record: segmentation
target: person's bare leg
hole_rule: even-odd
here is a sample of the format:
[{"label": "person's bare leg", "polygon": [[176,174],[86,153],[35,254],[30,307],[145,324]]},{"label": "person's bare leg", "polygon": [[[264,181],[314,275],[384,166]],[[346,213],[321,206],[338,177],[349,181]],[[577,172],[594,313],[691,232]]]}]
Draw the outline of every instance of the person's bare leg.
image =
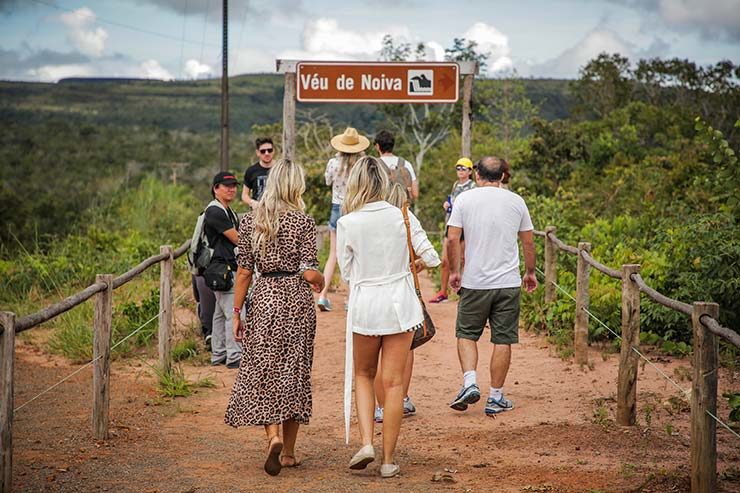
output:
[{"label": "person's bare leg", "polygon": [[413,349],[408,354],[406,362],[406,366],[404,370],[403,381],[404,397],[409,397],[409,392],[410,384],[413,372],[414,356]]},{"label": "person's bare leg", "polygon": [[336,250],[336,231],[330,231],[330,248],[329,255],[326,262],[323,275],[324,277],[325,285],[319,296],[322,299],[326,299],[329,291],[336,266],[337,261]]},{"label": "person's bare leg", "polygon": [[458,355],[462,371],[464,373],[468,371],[475,371],[477,367],[478,358],[477,345],[477,341],[463,338],[457,338],[457,345]]},{"label": "person's bare leg", "polygon": [[[410,384],[413,372],[414,356],[414,352],[410,350],[407,359],[406,366],[404,370],[403,379],[404,397],[409,397],[409,392]],[[376,396],[377,405],[382,408],[384,407],[385,397],[382,381],[382,356],[378,368],[378,373],[375,378],[374,385]],[[382,355],[382,349],[380,354]]]},{"label": "person's bare leg", "polygon": [[300,424],[293,419],[290,419],[283,422],[283,441],[284,445],[280,463],[284,466],[291,466],[296,464],[297,460],[295,454],[295,446]]},{"label": "person's bare leg", "polygon": [[498,388],[503,388],[509,368],[511,359],[511,346],[509,345],[495,344],[491,355],[490,368],[491,387]]},{"label": "person's bare leg", "polygon": [[400,430],[401,420],[403,416],[403,401],[404,395],[403,376],[412,339],[413,333],[408,331],[407,333],[395,334],[382,337],[382,362],[384,370],[382,376],[385,393],[385,400],[383,430],[383,464],[392,464],[397,441]]},{"label": "person's bare leg", "polygon": [[[378,369],[376,376],[374,380],[374,385],[375,395],[378,407],[383,408],[384,406],[385,396],[383,387],[382,382],[382,364],[383,363],[379,362]],[[382,354],[382,348],[381,351]]]},{"label": "person's bare leg", "polygon": [[374,380],[377,373],[378,357],[381,344],[381,337],[364,336],[359,334],[353,334],[353,353],[355,377],[356,381],[355,386],[357,413],[362,445],[371,445],[373,440],[374,426],[374,407],[375,403],[374,386]]},{"label": "person's bare leg", "polygon": [[268,443],[275,437],[279,437],[280,425],[278,424],[270,424],[268,425],[264,425],[265,430],[266,432]]},{"label": "person's bare leg", "polygon": [[440,291],[446,295],[448,294],[449,277],[450,273],[448,257],[447,248],[448,239],[444,236],[442,247],[442,262],[440,267],[441,269],[441,282]]}]

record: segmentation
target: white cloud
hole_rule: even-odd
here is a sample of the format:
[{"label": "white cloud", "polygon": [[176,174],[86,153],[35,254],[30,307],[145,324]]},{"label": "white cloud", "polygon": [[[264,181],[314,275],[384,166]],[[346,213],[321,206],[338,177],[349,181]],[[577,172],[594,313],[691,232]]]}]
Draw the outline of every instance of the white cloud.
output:
[{"label": "white cloud", "polygon": [[[740,41],[740,5],[737,0],[610,0],[613,2],[655,15],[669,28],[681,31],[698,31],[704,39],[721,39],[725,38],[732,42]],[[653,16],[645,20],[646,24],[656,22]],[[654,28],[654,25],[650,24],[648,28]]]},{"label": "white cloud", "polygon": [[301,50],[286,50],[278,54],[277,58],[307,60],[376,60],[382,47],[382,40],[386,33],[403,42],[411,39],[410,33],[406,27],[390,26],[381,30],[366,31],[366,32],[342,28],[336,19],[326,18],[320,18],[307,21],[303,29]]},{"label": "white cloud", "polygon": [[200,63],[199,61],[194,59],[189,59],[185,64],[184,73],[187,78],[194,79],[198,79],[206,77],[212,75],[212,71],[211,67],[205,64]]},{"label": "white cloud", "polygon": [[34,80],[42,82],[55,82],[61,79],[71,77],[89,77],[96,74],[92,66],[88,64],[66,64],[64,65],[47,65],[27,70],[27,75]]},{"label": "white cloud", "polygon": [[612,53],[619,53],[624,56],[630,57],[635,54],[635,46],[622,39],[618,34],[611,30],[602,28],[597,28],[588,33],[581,41],[555,58],[533,66],[529,70],[520,67],[520,72],[524,75],[559,78],[574,78],[578,76],[579,69],[590,60],[597,57],[601,52]]},{"label": "white cloud", "polygon": [[101,27],[93,28],[90,26],[96,22],[96,15],[92,10],[86,7],[83,7],[68,13],[61,14],[60,19],[70,30],[68,34],[68,39],[72,44],[76,48],[81,52],[88,55],[97,57],[101,56],[105,47],[105,43],[108,37],[108,33]]},{"label": "white cloud", "polygon": [[150,59],[143,62],[139,65],[139,76],[144,78],[166,80],[172,80],[175,78],[170,73],[159,64],[159,62],[153,59]]}]

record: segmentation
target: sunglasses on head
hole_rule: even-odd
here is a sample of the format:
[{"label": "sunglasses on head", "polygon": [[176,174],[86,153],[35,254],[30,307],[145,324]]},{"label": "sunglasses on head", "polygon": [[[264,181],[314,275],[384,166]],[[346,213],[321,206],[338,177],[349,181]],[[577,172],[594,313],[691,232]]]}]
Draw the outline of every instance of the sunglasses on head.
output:
[{"label": "sunglasses on head", "polygon": [[259,151],[261,154],[272,153],[274,149],[272,148],[266,148],[264,149],[259,149]]}]

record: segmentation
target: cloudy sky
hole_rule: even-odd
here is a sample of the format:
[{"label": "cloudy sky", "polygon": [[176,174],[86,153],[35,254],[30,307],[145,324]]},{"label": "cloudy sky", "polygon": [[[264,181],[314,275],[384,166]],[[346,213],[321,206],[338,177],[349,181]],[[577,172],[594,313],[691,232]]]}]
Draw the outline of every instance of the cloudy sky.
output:
[{"label": "cloudy sky", "polygon": [[[275,72],[275,58],[314,60],[377,60],[383,36],[387,33],[411,43],[426,42],[428,59],[441,59],[456,36],[473,40],[490,55],[488,76],[496,76],[515,69],[521,76],[577,78],[579,67],[602,51],[619,52],[633,60],[650,57],[685,57],[705,66],[727,58],[740,65],[740,0],[414,0],[380,0],[359,2],[351,0],[230,0],[230,73]],[[51,81],[73,76],[143,77],[163,79],[189,79],[220,75],[221,0],[0,0],[0,79]]]}]

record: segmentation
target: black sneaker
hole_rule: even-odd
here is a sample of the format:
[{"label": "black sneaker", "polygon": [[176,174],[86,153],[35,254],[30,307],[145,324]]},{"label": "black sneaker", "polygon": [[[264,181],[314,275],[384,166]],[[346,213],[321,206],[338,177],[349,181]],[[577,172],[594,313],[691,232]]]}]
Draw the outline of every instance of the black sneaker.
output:
[{"label": "black sneaker", "polygon": [[206,335],[204,340],[206,348],[210,353],[212,350],[211,342],[212,338],[211,334],[207,334],[209,335]]},{"label": "black sneaker", "polygon": [[240,359],[227,363],[226,366],[229,369],[237,369],[240,367],[241,361],[241,357]]},{"label": "black sneaker", "polygon": [[458,411],[465,411],[469,405],[478,402],[480,398],[480,390],[477,384],[473,384],[468,387],[461,389],[455,399],[450,405],[451,408]]},{"label": "black sneaker", "polygon": [[226,358],[224,357],[223,359],[214,361],[212,359],[211,364],[211,366],[217,366],[221,365],[226,364]]}]

